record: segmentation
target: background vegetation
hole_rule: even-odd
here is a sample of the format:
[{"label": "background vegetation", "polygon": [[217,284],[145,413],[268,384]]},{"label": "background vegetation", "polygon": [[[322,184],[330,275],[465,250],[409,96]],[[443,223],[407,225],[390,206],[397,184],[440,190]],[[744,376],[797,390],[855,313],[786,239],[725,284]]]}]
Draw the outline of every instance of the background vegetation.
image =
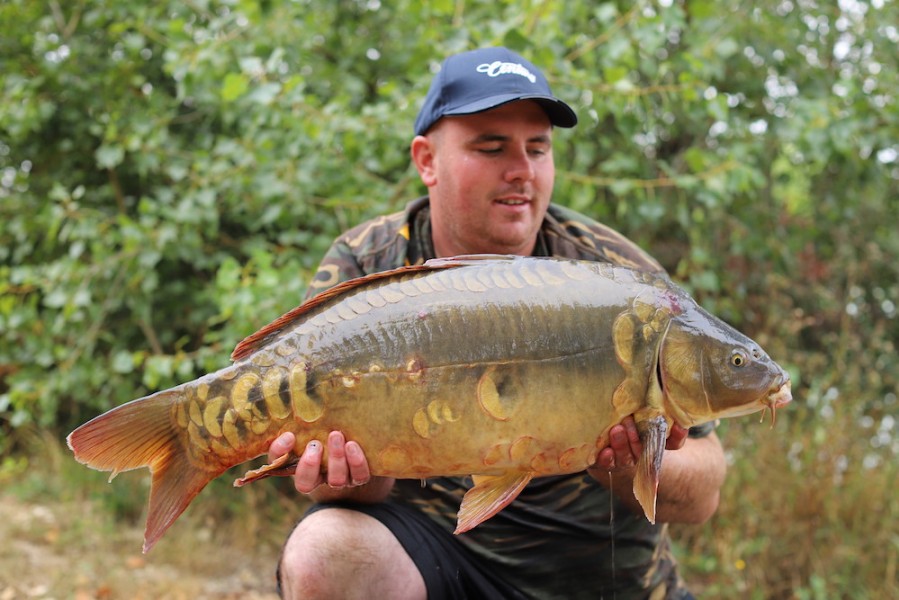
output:
[{"label": "background vegetation", "polygon": [[[757,2],[678,0],[623,2],[347,0],[46,1],[7,0],[0,5],[0,332],[0,485],[29,497],[98,495],[119,518],[141,520],[145,489],[140,477],[108,487],[79,479],[58,448],[68,430],[104,409],[223,366],[236,342],[299,302],[312,269],[336,233],[374,214],[398,209],[423,190],[407,158],[412,123],[433,71],[446,54],[485,45],[508,45],[544,68],[556,93],[576,107],[582,123],[573,131],[556,131],[557,200],[619,228],[653,253],[704,305],[760,341],[794,376],[795,405],[780,412],[774,430],[746,418],[721,425],[732,465],[721,509],[710,525],[676,531],[687,576],[705,598],[896,598],[899,548],[897,352],[899,285],[899,103],[899,7],[894,0],[764,0]],[[267,530],[274,526],[259,514],[294,510],[294,495],[286,501],[272,484],[269,501],[225,490],[213,510]]]}]

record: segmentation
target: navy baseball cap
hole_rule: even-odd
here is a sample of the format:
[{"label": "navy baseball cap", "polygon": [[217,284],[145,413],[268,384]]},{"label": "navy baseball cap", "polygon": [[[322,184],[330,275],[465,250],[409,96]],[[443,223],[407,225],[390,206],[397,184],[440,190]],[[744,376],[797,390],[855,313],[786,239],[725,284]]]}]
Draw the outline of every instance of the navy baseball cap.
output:
[{"label": "navy baseball cap", "polygon": [[491,47],[461,53],[447,58],[434,78],[414,125],[416,135],[423,135],[440,119],[445,116],[473,114],[489,110],[513,101],[531,99],[540,104],[554,126],[569,128],[577,124],[577,115],[568,105],[554,96],[545,77],[534,65],[516,53],[503,47]]}]

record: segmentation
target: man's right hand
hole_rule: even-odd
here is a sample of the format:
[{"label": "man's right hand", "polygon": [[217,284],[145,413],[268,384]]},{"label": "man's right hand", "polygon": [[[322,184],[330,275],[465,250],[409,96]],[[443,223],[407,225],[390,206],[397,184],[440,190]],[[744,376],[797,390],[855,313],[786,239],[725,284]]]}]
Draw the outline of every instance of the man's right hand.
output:
[{"label": "man's right hand", "polygon": [[[379,501],[384,499],[392,486],[392,479],[372,478],[367,460],[361,446],[355,441],[346,441],[343,434],[338,431],[331,431],[328,437],[327,444],[328,467],[326,472],[322,471],[323,445],[318,439],[308,442],[298,462],[294,476],[294,486],[299,492],[312,495],[313,499],[318,502],[342,499],[352,499],[362,501]],[[273,441],[269,448],[268,457],[270,462],[294,449],[296,439],[293,433],[285,432]],[[363,493],[359,486],[365,486],[373,479],[381,483]]]}]

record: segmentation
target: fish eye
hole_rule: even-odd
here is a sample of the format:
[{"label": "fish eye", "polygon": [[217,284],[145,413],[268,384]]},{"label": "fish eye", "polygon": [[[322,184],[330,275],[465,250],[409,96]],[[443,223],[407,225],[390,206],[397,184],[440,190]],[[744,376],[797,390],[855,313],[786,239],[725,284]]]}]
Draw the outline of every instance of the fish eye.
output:
[{"label": "fish eye", "polygon": [[744,367],[747,363],[747,357],[743,353],[739,352],[734,352],[731,357],[731,364],[735,367]]}]

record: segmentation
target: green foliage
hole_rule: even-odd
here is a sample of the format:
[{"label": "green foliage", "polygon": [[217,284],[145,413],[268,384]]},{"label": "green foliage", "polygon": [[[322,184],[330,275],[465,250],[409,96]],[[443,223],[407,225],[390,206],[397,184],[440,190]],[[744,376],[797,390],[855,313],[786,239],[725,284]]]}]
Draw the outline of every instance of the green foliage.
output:
[{"label": "green foliage", "polygon": [[[576,108],[582,122],[574,131],[556,131],[557,200],[619,228],[648,249],[710,309],[755,337],[794,373],[796,404],[788,410],[789,438],[776,447],[787,455],[795,482],[818,477],[822,462],[843,472],[841,485],[857,493],[863,477],[881,483],[897,459],[899,240],[895,234],[899,193],[898,7],[894,0],[830,3],[784,2],[493,2],[201,0],[197,2],[7,1],[0,5],[0,380],[0,457],[10,470],[24,431],[37,427],[60,435],[102,410],[224,365],[234,343],[300,302],[310,272],[335,234],[369,216],[396,209],[423,191],[407,155],[412,123],[433,71],[446,54],[488,44],[506,44],[543,67],[557,93]],[[722,531],[751,531],[742,561],[763,554],[752,545],[778,537],[794,523],[756,524],[761,510],[776,510],[760,492],[742,512],[721,511]],[[817,563],[796,559],[789,574],[771,560],[751,583],[777,591],[777,582],[799,581],[800,597],[823,597],[830,580]],[[690,569],[733,573],[717,529],[692,542]],[[736,462],[728,485],[754,483],[742,429],[723,432]],[[882,571],[855,585],[897,593]],[[887,526],[895,569],[897,529],[895,502]],[[829,510],[841,519],[849,506],[836,495]],[[836,428],[850,433],[841,446],[828,444]],[[854,522],[853,541],[865,540],[864,523]],[[810,522],[807,514],[794,514],[797,532]],[[783,481],[793,495],[807,487]]]}]

